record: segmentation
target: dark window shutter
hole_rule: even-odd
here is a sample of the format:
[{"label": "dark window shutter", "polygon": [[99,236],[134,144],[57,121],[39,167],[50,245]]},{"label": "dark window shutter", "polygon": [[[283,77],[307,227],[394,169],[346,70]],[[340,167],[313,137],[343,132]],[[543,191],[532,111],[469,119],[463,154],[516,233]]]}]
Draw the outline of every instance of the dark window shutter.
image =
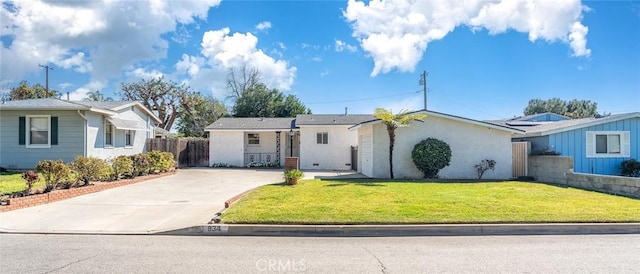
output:
[{"label": "dark window shutter", "polygon": [[25,138],[26,125],[26,121],[25,117],[19,117],[19,127],[18,131],[19,139],[19,145],[25,145],[25,141],[26,137]]},{"label": "dark window shutter", "polygon": [[58,145],[58,117],[51,117],[51,145]]}]

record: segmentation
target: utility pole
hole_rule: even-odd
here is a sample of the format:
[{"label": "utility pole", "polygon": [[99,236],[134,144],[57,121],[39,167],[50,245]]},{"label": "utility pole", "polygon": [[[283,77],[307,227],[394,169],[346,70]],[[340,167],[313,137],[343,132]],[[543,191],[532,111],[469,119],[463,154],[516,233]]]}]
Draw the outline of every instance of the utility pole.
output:
[{"label": "utility pole", "polygon": [[46,71],[46,92],[48,97],[49,91],[49,70],[53,70],[53,68],[48,65],[44,65],[44,66],[39,64],[39,66],[45,69]]},{"label": "utility pole", "polygon": [[424,70],[421,74],[420,80],[419,83],[422,87],[423,85],[424,101],[424,110],[427,110],[427,77],[428,73],[425,71]]}]

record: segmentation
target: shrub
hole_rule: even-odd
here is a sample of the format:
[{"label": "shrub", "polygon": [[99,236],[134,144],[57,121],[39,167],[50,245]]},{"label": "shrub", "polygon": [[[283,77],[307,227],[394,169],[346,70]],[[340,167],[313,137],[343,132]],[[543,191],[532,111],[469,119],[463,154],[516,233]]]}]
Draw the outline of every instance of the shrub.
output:
[{"label": "shrub", "polygon": [[126,156],[119,156],[113,160],[112,163],[112,179],[117,180],[123,177],[127,176],[131,176],[133,172],[133,162],[130,157]]},{"label": "shrub", "polygon": [[45,160],[37,163],[36,168],[42,175],[44,178],[45,183],[45,187],[44,192],[49,192],[57,188],[60,184],[64,183],[66,187],[71,187],[72,183],[69,183],[68,181],[71,174],[71,169],[68,165],[64,164],[62,160],[52,161],[54,160]]},{"label": "shrub", "polygon": [[640,177],[640,162],[635,159],[628,159],[630,160],[626,160],[621,163],[621,173],[623,176],[634,177]]},{"label": "shrub", "polygon": [[148,155],[141,153],[131,156],[131,157],[133,165],[133,175],[136,176],[143,176],[149,174],[149,173],[151,166]]},{"label": "shrub", "polygon": [[448,144],[440,140],[433,138],[428,138],[415,145],[412,151],[412,159],[417,168],[424,173],[425,178],[438,178],[438,172],[443,168],[449,165],[451,157],[451,150]]},{"label": "shrub", "polygon": [[154,173],[157,172],[164,172],[169,171],[174,169],[176,164],[172,153],[168,152],[154,151],[150,151],[146,153],[149,159],[150,165],[150,171]]},{"label": "shrub", "polygon": [[106,180],[109,176],[111,171],[108,163],[104,160],[98,158],[92,157],[87,157],[79,156],[74,159],[74,161],[70,164],[72,169],[76,172],[78,181],[82,181],[84,185],[88,185],[90,181],[102,180]]},{"label": "shrub", "polygon": [[284,177],[287,183],[291,185],[293,185],[297,184],[297,180],[304,177],[304,173],[301,171],[297,169],[292,169],[290,170],[285,170],[284,173]]},{"label": "shrub", "polygon": [[231,167],[231,165],[226,163],[214,163],[210,166],[213,167]]},{"label": "shrub", "polygon": [[39,180],[39,176],[37,172],[30,170],[25,172],[23,172],[21,177],[25,180],[27,185],[27,189],[22,193],[26,194],[29,194],[31,191],[35,183],[37,183]]},{"label": "shrub", "polygon": [[554,150],[554,149],[546,147],[547,148],[533,150],[530,154],[530,156],[557,156],[561,155],[561,153]]},{"label": "shrub", "polygon": [[485,159],[486,160],[482,160],[478,165],[477,163],[474,167],[476,168],[478,179],[482,179],[483,174],[488,170],[494,170],[496,163],[496,161],[495,160]]}]

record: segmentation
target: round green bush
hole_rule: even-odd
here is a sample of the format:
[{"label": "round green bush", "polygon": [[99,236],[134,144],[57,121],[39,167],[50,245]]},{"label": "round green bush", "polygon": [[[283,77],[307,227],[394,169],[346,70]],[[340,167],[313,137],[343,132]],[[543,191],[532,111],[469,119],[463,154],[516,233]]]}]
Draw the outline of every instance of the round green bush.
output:
[{"label": "round green bush", "polygon": [[412,159],[417,168],[424,173],[425,178],[438,178],[438,172],[443,168],[449,165],[451,157],[451,150],[448,144],[440,140],[433,138],[428,138],[415,145],[412,151]]}]

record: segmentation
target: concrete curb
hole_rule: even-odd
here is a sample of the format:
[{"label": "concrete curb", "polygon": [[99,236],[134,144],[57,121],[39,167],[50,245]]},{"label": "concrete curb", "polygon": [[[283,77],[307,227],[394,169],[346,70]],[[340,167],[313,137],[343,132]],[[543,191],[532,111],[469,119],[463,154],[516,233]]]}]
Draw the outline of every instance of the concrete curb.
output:
[{"label": "concrete curb", "polygon": [[447,224],[425,225],[204,225],[155,233],[155,235],[198,236],[271,236],[294,237],[391,237],[414,236],[470,236],[493,235],[571,235],[594,234],[640,234],[640,223],[549,223],[547,224]]}]

